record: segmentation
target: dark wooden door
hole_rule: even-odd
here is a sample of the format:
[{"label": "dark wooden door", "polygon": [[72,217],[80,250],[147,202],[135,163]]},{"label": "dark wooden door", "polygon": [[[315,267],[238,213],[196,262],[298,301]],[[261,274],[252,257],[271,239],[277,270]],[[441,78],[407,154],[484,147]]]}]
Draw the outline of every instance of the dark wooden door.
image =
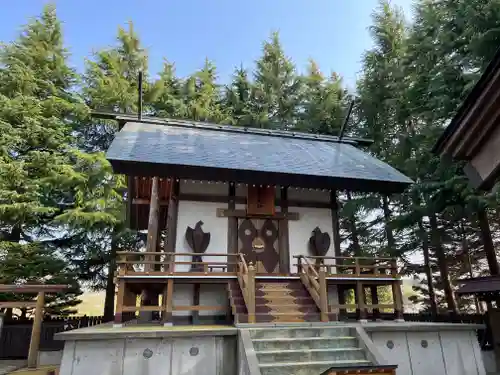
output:
[{"label": "dark wooden door", "polygon": [[245,255],[247,263],[252,262],[256,268],[258,273],[275,273],[279,272],[279,265],[278,228],[278,224],[276,220],[266,219],[247,219],[239,219],[238,238],[239,236],[239,251]]}]

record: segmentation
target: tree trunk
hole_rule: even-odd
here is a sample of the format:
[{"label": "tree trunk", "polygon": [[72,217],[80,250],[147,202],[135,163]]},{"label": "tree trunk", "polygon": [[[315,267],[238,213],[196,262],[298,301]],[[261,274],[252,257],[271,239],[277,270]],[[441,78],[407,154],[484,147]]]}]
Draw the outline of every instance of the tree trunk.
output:
[{"label": "tree trunk", "polygon": [[116,268],[116,258],[117,246],[115,237],[116,229],[113,232],[113,237],[111,242],[110,259],[108,267],[108,272],[107,276],[105,293],[104,310],[104,322],[108,322],[114,319],[115,293],[114,275]]},{"label": "tree trunk", "polygon": [[386,237],[388,245],[388,249],[392,255],[396,251],[396,247],[394,235],[392,229],[389,225],[391,217],[391,212],[389,208],[389,201],[388,197],[384,195],[382,198],[383,207],[383,211],[385,224],[385,229]]},{"label": "tree trunk", "polygon": [[420,219],[418,223],[419,227],[420,235],[422,241],[422,245],[424,260],[424,268],[426,276],[429,298],[431,314],[435,317],[437,314],[437,307],[436,298],[433,281],[432,271],[432,267],[430,261],[429,244],[428,239],[428,235],[425,229],[421,220]]},{"label": "tree trunk", "polygon": [[443,248],[441,242],[441,235],[439,231],[436,215],[434,214],[429,215],[431,230],[431,243],[437,259],[446,300],[449,311],[455,314],[457,313],[457,308],[451,284],[449,277],[448,267],[445,256]]},{"label": "tree trunk", "polygon": [[486,208],[480,208],[477,212],[478,219],[479,223],[480,231],[482,241],[490,272],[491,275],[500,275],[500,270],[499,265],[497,259],[495,250],[492,239],[487,212]]},{"label": "tree trunk", "polygon": [[[357,231],[356,222],[356,218],[354,214],[353,214],[348,218],[350,233],[351,231],[351,236],[353,252],[354,256],[361,256],[361,247],[359,241],[359,236]],[[351,201],[352,199],[350,192],[348,190],[347,194],[346,192],[348,201]]]}]

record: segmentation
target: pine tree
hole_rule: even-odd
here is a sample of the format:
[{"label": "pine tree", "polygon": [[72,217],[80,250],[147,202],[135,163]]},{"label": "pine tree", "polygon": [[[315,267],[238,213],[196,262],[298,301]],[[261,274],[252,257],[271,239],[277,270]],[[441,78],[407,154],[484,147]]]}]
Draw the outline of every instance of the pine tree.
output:
[{"label": "pine tree", "polygon": [[82,175],[74,166],[72,146],[72,121],[85,115],[86,107],[74,94],[72,90],[77,78],[76,74],[67,64],[67,52],[63,46],[61,27],[53,7],[47,6],[40,17],[28,24],[16,41],[0,48],[0,126],[2,132],[0,154],[0,264],[1,283],[51,283],[66,284],[72,286],[66,293],[48,297],[49,311],[62,312],[79,302],[77,298],[81,292],[76,271],[67,258],[71,256],[60,243],[70,240],[71,235],[60,221],[70,208],[74,207],[74,197],[71,189]]},{"label": "pine tree", "polygon": [[202,121],[218,123],[228,122],[229,118],[228,114],[224,113],[221,101],[221,91],[219,86],[216,81],[217,79],[216,66],[206,58],[203,68],[196,72],[185,81],[184,85],[183,94],[184,104],[186,108],[186,118],[196,121]]},{"label": "pine tree", "polygon": [[264,43],[262,56],[256,61],[256,69],[254,73],[254,89],[252,110],[258,116],[259,122],[259,127],[275,129],[290,129],[296,125],[296,115],[300,98],[301,82],[296,73],[295,67],[291,60],[286,56],[280,42],[278,33],[274,31],[269,40]]},{"label": "pine tree", "polygon": [[236,69],[233,75],[231,84],[225,88],[225,92],[222,104],[231,119],[232,124],[235,125],[249,127],[258,127],[259,121],[252,109],[252,99],[254,92],[254,88],[248,77],[248,71],[241,67]]},{"label": "pine tree", "polygon": [[[148,80],[147,56],[134,29],[133,24],[129,23],[128,29],[119,28],[116,47],[110,49],[99,51],[93,60],[88,60],[84,81],[83,94],[88,105],[95,110],[105,110],[122,113],[132,113],[137,111],[138,93],[138,80],[139,72],[143,72],[144,103],[154,103],[156,97],[161,91],[161,85],[151,85]],[[96,191],[102,193],[101,204],[108,207],[112,220],[101,222],[87,231],[86,242],[78,246],[78,266],[92,287],[98,289],[105,288],[106,292],[104,314],[106,321],[113,317],[115,286],[113,280],[115,268],[116,251],[133,249],[137,246],[138,238],[126,228],[124,207],[125,200],[124,177],[105,177],[107,171],[100,169],[101,175],[96,180],[102,179],[102,186]],[[97,153],[91,155],[95,158],[104,158],[102,152],[107,150],[117,130],[116,123],[109,121],[87,119],[78,129],[81,141],[78,145],[84,150]],[[145,106],[144,112],[154,111],[152,107]],[[102,245],[96,248],[91,241],[96,241]]]},{"label": "pine tree", "polygon": [[342,81],[338,75],[334,73],[327,79],[323,75],[318,66],[314,60],[310,60],[307,75],[302,77],[302,91],[300,103],[301,109],[296,127],[299,130],[322,134],[334,135],[338,135],[345,117],[347,104],[346,97],[346,93],[342,86]]}]

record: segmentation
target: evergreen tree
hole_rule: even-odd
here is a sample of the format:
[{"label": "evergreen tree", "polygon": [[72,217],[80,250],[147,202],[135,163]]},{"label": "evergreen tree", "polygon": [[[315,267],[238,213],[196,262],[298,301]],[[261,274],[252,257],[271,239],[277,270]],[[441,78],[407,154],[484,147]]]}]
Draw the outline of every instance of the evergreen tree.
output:
[{"label": "evergreen tree", "polygon": [[278,33],[274,32],[271,36],[270,40],[265,42],[263,46],[263,55],[256,61],[256,69],[254,73],[254,90],[252,110],[258,117],[259,120],[258,127],[276,129],[290,129],[296,125],[296,117],[300,98],[301,82],[296,73],[295,67],[291,60],[286,56],[280,42]]},{"label": "evergreen tree", "polygon": [[72,286],[67,292],[47,298],[50,312],[63,312],[80,302],[77,298],[80,292],[76,270],[67,259],[72,254],[65,253],[63,243],[71,240],[71,235],[61,221],[75,204],[72,189],[81,176],[81,172],[74,165],[72,146],[72,121],[85,115],[86,107],[74,94],[72,90],[77,78],[76,74],[67,64],[67,52],[63,45],[61,27],[53,7],[47,6],[40,17],[28,24],[15,42],[1,47],[0,54],[0,127],[2,132],[0,154],[0,264],[0,278],[2,283],[49,283],[66,284]]}]

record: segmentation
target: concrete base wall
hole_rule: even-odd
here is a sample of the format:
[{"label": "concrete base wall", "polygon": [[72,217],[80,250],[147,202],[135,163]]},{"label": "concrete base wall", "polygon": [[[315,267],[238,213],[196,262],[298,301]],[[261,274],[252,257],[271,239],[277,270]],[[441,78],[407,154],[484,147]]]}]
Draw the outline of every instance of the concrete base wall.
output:
[{"label": "concrete base wall", "polygon": [[370,332],[369,327],[367,330],[374,344],[388,363],[398,365],[397,374],[412,375],[486,375],[481,352],[474,329],[466,329],[460,330],[460,326],[456,325],[453,329],[439,324],[432,326],[412,328],[410,324],[401,323],[401,328],[396,330],[390,328],[386,330],[380,329]]},{"label": "concrete base wall", "polygon": [[234,375],[237,371],[237,336],[207,336],[203,337],[147,338],[131,338],[123,339],[66,341],[60,372],[60,375],[83,375],[98,374],[121,375],[179,375]]},{"label": "concrete base wall", "polygon": [[60,365],[62,360],[63,352],[63,350],[57,350],[55,351],[39,351],[38,356],[38,366],[45,366]]}]

